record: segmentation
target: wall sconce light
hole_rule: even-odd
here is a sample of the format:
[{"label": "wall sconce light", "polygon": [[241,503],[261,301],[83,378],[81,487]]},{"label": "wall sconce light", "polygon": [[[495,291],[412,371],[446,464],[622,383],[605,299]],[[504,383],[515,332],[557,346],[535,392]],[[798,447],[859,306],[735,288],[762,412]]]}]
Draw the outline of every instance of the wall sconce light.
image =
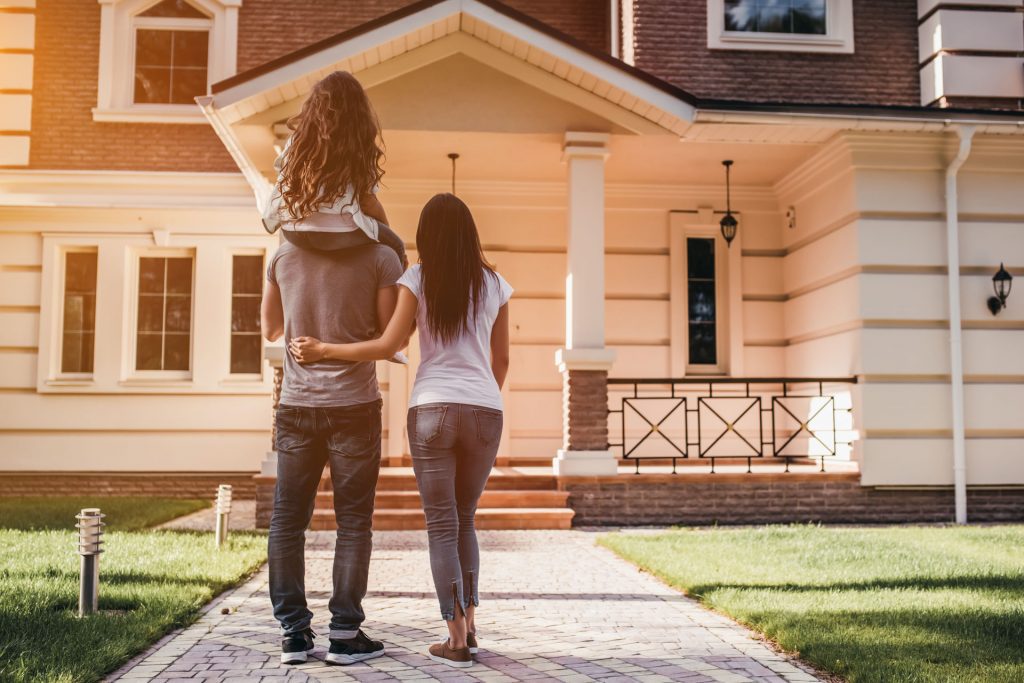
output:
[{"label": "wall sconce light", "polygon": [[785,216],[787,221],[788,228],[792,230],[796,228],[796,210],[794,206],[788,206]]},{"label": "wall sconce light", "polygon": [[1012,285],[1012,276],[1001,263],[999,269],[992,279],[995,296],[990,297],[987,301],[987,305],[992,314],[995,315],[1001,310],[1006,307],[1006,301],[1009,295]]},{"label": "wall sconce light", "polygon": [[726,174],[727,196],[727,210],[720,222],[721,234],[729,247],[737,232],[738,222],[731,212],[730,181],[730,167],[734,162],[731,160],[723,160],[722,164],[725,168]]}]

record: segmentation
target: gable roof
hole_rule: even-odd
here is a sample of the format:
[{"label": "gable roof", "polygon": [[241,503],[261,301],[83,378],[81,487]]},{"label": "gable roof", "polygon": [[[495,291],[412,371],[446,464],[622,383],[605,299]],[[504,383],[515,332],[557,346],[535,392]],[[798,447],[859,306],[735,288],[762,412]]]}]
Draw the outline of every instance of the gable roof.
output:
[{"label": "gable roof", "polygon": [[232,123],[302,95],[327,73],[341,68],[356,74],[453,34],[475,39],[479,48],[498,58],[496,50],[552,75],[647,120],[668,132],[681,133],[693,119],[696,97],[674,85],[581,43],[576,39],[496,0],[422,0],[211,85],[212,106],[222,112],[225,122]]}]

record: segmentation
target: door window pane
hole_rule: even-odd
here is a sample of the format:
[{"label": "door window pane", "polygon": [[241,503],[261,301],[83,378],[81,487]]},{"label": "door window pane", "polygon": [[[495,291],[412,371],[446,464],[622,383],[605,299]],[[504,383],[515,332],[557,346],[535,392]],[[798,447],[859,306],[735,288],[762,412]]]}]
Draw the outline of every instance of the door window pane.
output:
[{"label": "door window pane", "polygon": [[262,364],[262,341],[260,325],[260,309],[262,293],[263,255],[233,255],[232,284],[231,350],[230,371],[234,374],[257,374],[261,372]]},{"label": "door window pane", "polygon": [[95,312],[97,277],[97,252],[70,252],[65,255],[65,275],[64,282],[61,369],[62,373],[92,373],[94,358]]},{"label": "door window pane", "polygon": [[724,5],[725,30],[729,31],[796,34],[807,35],[827,35],[826,0],[725,0]]},{"label": "door window pane", "polygon": [[715,240],[711,238],[687,238],[687,251],[688,363],[694,365],[717,365],[717,317],[715,271]]},{"label": "door window pane", "polygon": [[139,285],[137,319],[136,370],[165,370],[188,371],[190,367],[193,271],[193,257],[142,257],[139,261]]}]

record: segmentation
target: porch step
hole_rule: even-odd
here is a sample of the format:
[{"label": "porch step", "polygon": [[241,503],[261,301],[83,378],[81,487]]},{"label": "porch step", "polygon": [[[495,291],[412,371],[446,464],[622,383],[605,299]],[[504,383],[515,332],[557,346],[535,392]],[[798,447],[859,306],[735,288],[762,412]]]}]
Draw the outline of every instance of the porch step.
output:
[{"label": "porch step", "polygon": [[[499,530],[533,530],[570,529],[574,513],[571,509],[563,508],[482,508],[477,511],[476,524],[478,529]],[[383,509],[375,511],[373,519],[373,530],[422,530],[426,528],[425,519],[421,509]],[[310,526],[311,530],[335,530],[336,524],[333,509],[316,509]]]},{"label": "porch step", "polygon": [[[491,473],[487,486],[487,490],[514,490],[518,491],[547,490],[558,490],[557,479],[553,474],[546,473],[528,474],[518,472],[513,468],[497,467]],[[417,491],[414,473],[411,468],[381,467],[376,491]],[[319,491],[332,491],[329,469],[325,469],[319,485]]]},{"label": "porch step", "polygon": [[[569,493],[564,491],[550,490],[485,490],[479,502],[478,509],[499,508],[566,508]],[[375,498],[375,510],[421,510],[421,501],[418,491],[406,491],[378,491]],[[333,491],[319,491],[316,500],[316,509],[333,510]]]}]

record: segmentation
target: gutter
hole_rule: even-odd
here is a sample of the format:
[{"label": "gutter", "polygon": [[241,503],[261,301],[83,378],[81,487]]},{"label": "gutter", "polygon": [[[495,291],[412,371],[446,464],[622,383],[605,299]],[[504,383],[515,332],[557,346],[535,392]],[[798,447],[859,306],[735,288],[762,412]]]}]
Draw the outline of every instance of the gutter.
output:
[{"label": "gutter", "polygon": [[210,96],[200,96],[195,98],[197,104],[236,164],[255,195],[258,208],[262,210],[272,191],[272,185],[260,172],[244,150],[234,134],[229,124],[224,121],[219,112],[214,106],[214,98]]},{"label": "gutter", "polygon": [[947,277],[949,308],[953,453],[953,471],[955,502],[955,520],[957,524],[967,524],[965,429],[964,422],[964,390],[962,344],[961,309],[959,279],[960,266],[959,251],[958,194],[957,174],[971,152],[972,140],[977,128],[972,125],[958,125],[956,129],[959,140],[959,148],[957,154],[946,169],[945,182],[946,224],[948,273]]},{"label": "gutter", "polygon": [[977,112],[958,113],[936,110],[936,116],[893,112],[882,109],[865,108],[846,111],[795,111],[791,110],[769,111],[750,111],[697,108],[693,124],[714,123],[769,125],[791,124],[796,125],[816,125],[822,127],[850,130],[930,132],[940,132],[948,130],[952,126],[968,126],[981,133],[1002,134],[1024,134],[1024,113],[1011,112],[1011,116],[995,116],[989,117]]}]

